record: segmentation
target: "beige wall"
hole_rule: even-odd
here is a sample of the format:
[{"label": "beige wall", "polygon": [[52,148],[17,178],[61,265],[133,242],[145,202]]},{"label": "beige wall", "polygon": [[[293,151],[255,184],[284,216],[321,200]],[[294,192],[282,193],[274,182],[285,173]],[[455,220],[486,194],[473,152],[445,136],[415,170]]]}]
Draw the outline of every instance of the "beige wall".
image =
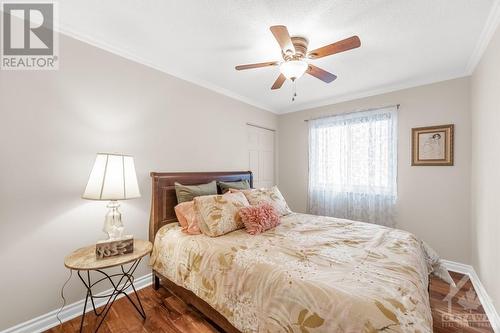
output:
[{"label": "beige wall", "polygon": [[[401,105],[398,115],[398,206],[397,227],[414,233],[426,241],[444,258],[465,263],[470,263],[470,182],[470,149],[469,78],[463,78],[352,101],[279,116],[278,122],[279,136],[279,185],[293,210],[304,212],[307,206],[308,161],[307,157],[308,141],[308,128],[305,119],[326,115],[400,103]],[[445,124],[454,123],[456,136],[455,167],[411,167],[410,162],[411,127]]]},{"label": "beige wall", "polygon": [[[134,154],[142,198],[122,203],[122,212],[126,229],[140,239],[147,237],[150,202],[150,171],[185,171],[248,170],[246,121],[272,128],[276,128],[276,116],[229,98],[66,37],[61,37],[60,71],[50,72],[0,72],[0,302],[0,330],[60,307],[59,291],[68,274],[63,265],[63,257],[74,249],[94,242],[103,236],[101,231],[106,202],[93,202],[80,199],[97,152],[106,151]],[[77,277],[73,277],[65,293],[70,303],[82,298],[84,294]],[[148,273],[144,264],[138,271],[137,276]]]},{"label": "beige wall", "polygon": [[[500,95],[497,88],[500,81],[500,31],[495,36],[472,79],[463,78],[294,113],[277,116],[66,37],[61,37],[61,68],[55,72],[0,72],[0,260],[2,267],[0,274],[0,314],[0,330],[55,309],[60,305],[59,290],[68,275],[62,264],[65,254],[77,247],[92,243],[101,236],[102,221],[106,211],[104,202],[91,202],[80,199],[96,153],[100,151],[126,152],[135,156],[142,198],[121,203],[126,229],[141,239],[147,237],[150,196],[149,171],[247,170],[246,121],[278,129],[278,180],[281,189],[294,211],[306,211],[307,200],[307,124],[302,120],[319,116],[400,103],[398,148],[398,227],[415,233],[434,247],[443,258],[473,264],[498,307],[500,301],[498,245],[500,207],[497,202],[500,179],[498,168],[500,157],[499,149]],[[442,124],[456,124],[455,167],[410,167],[410,132],[412,127]],[[65,293],[70,303],[82,298],[83,290],[74,275]],[[142,264],[136,276],[148,273],[147,266]]]},{"label": "beige wall", "polygon": [[500,27],[496,32],[487,50],[472,77],[471,82],[472,145],[472,230],[473,264],[481,280],[494,303],[498,312],[500,312],[500,220],[500,117]]}]

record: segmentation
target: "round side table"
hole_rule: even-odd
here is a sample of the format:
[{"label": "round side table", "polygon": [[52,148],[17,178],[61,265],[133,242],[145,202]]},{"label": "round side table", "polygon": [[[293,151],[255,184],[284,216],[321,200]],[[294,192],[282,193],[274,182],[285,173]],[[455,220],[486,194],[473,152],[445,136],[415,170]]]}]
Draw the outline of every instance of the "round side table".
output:
[{"label": "round side table", "polygon": [[[99,330],[116,298],[121,294],[125,295],[144,320],[146,315],[140,299],[134,286],[134,273],[142,258],[147,255],[152,251],[152,243],[144,240],[134,240],[134,249],[133,253],[111,257],[104,259],[97,259],[95,252],[95,245],[90,246],[76,250],[67,256],[64,261],[65,267],[71,270],[76,270],[80,279],[85,286],[87,290],[80,326],[80,331],[82,333],[87,305],[90,298],[94,313],[97,317],[101,317],[95,332]],[[113,290],[111,293],[104,295],[99,294],[97,295],[93,294],[92,289],[96,285],[109,280]],[[96,310],[95,299],[107,299],[103,308],[99,311]],[[110,275],[103,271],[105,269],[120,266],[121,272]],[[137,303],[133,301],[125,291],[130,286],[133,290]],[[91,279],[91,270],[101,275],[93,281]],[[113,281],[113,278],[117,278],[118,282]],[[126,267],[129,263],[131,267]]]}]

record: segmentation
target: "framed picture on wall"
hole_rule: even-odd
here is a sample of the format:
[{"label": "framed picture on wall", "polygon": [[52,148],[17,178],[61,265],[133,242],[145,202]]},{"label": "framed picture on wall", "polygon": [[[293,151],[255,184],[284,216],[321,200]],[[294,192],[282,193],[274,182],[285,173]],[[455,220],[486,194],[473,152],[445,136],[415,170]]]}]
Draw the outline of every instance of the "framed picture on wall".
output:
[{"label": "framed picture on wall", "polygon": [[412,129],[412,166],[450,166],[454,165],[454,126],[453,124],[446,125],[415,128]]}]

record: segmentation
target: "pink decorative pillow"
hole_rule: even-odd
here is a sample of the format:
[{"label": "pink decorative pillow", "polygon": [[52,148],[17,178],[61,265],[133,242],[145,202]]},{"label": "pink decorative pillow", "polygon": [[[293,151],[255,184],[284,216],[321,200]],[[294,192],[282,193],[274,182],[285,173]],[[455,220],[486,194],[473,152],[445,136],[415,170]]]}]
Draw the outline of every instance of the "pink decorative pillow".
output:
[{"label": "pink decorative pillow", "polygon": [[196,212],[194,208],[194,201],[186,201],[188,202],[183,202],[179,204],[174,207],[175,213],[180,224],[183,232],[193,235],[201,234],[198,224],[198,217]]},{"label": "pink decorative pillow", "polygon": [[258,234],[275,227],[280,223],[280,218],[275,208],[270,204],[266,202],[258,205],[240,208],[239,214],[245,227],[247,232],[253,235]]}]

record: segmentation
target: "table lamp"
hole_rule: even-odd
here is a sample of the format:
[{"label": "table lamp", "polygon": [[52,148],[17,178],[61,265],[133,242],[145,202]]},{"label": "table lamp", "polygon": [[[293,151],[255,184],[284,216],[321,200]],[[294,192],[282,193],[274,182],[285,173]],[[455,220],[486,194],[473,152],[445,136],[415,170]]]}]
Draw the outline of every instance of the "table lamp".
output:
[{"label": "table lamp", "polygon": [[[124,227],[121,218],[121,214],[118,209],[120,205],[117,200],[124,200],[141,197],[136,175],[133,157],[128,155],[105,153],[98,153],[87,183],[84,193],[81,198],[92,200],[109,200],[108,206],[109,210],[105,217],[103,230],[108,236],[107,242],[119,240],[123,238]],[[130,235],[126,238],[133,238]]]}]

